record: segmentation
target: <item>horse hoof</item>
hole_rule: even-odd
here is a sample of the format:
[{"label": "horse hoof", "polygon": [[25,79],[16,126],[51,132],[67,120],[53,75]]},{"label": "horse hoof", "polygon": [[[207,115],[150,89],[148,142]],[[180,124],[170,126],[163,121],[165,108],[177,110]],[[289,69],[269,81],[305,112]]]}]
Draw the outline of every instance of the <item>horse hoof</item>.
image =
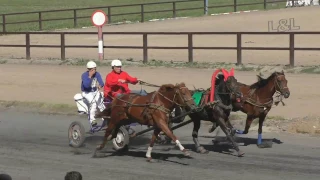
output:
[{"label": "horse hoof", "polygon": [[197,148],[197,152],[201,154],[206,154],[210,152],[203,147],[201,146]]},{"label": "horse hoof", "polygon": [[150,163],[156,162],[150,157],[148,157],[146,161]]},{"label": "horse hoof", "polygon": [[96,149],[92,155],[92,158],[97,158],[97,152]]},{"label": "horse hoof", "polygon": [[191,155],[191,154],[188,150],[184,149],[183,152],[185,156],[190,157]]},{"label": "horse hoof", "polygon": [[217,127],[213,126],[207,130],[209,131],[207,132],[212,133],[216,128]]},{"label": "horse hoof", "polygon": [[213,145],[218,145],[219,143],[219,141],[217,140],[212,140]]},{"label": "horse hoof", "polygon": [[105,147],[102,145],[98,145],[96,148],[96,150],[101,150]]},{"label": "horse hoof", "polygon": [[241,151],[238,151],[238,157],[242,157],[245,153]]},{"label": "horse hoof", "polygon": [[257,144],[258,148],[272,148],[272,142],[262,142],[261,144]]}]

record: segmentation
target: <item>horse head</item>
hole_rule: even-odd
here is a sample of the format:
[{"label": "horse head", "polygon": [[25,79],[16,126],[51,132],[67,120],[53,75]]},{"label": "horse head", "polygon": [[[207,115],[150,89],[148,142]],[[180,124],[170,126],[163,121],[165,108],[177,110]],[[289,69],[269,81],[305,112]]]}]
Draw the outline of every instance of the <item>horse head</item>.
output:
[{"label": "horse head", "polygon": [[277,91],[286,98],[287,98],[290,96],[290,92],[288,87],[287,85],[287,81],[284,74],[283,70],[280,72],[276,72],[276,71],[273,73],[267,78],[266,79],[264,78],[259,75],[257,75],[258,79],[259,80],[255,83],[251,85],[251,88],[260,88],[266,86],[268,86],[267,89],[273,89],[274,87],[274,92]]},{"label": "horse head", "polygon": [[290,95],[290,91],[287,85],[288,83],[287,79],[286,78],[283,70],[280,72],[276,72],[274,73],[275,77],[275,87],[276,91],[278,91],[286,98],[288,98]]},{"label": "horse head", "polygon": [[162,85],[159,89],[159,92],[165,94],[165,96],[173,102],[172,106],[175,105],[177,105],[181,107],[185,106],[190,108],[191,109],[195,108],[196,106],[191,94],[189,90],[185,85],[185,83],[181,83],[179,84],[174,85],[172,84],[166,84]]},{"label": "horse head", "polygon": [[232,100],[237,100],[235,101],[240,102],[243,95],[241,91],[240,90],[239,86],[237,82],[237,80],[234,76],[234,69],[232,68],[229,73],[227,70],[223,69],[221,69],[222,72],[224,77],[223,81],[220,81],[224,84],[222,84],[225,88],[223,90],[224,92],[229,93]]}]

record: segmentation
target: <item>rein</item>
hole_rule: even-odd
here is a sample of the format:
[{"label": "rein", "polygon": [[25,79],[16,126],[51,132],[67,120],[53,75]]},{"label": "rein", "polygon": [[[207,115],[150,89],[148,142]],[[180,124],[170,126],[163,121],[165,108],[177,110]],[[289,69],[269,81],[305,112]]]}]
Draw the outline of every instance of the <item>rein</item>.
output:
[{"label": "rein", "polygon": [[279,82],[278,82],[277,78],[281,76],[285,76],[283,75],[277,75],[276,80],[275,78],[275,83],[277,86],[279,90],[276,89],[277,96],[276,94],[277,101],[276,99],[275,104],[276,106],[281,102],[284,107],[285,105],[285,104],[282,99],[283,99],[283,95],[282,91],[285,89],[288,89],[287,85],[286,87],[280,86]]},{"label": "rein", "polygon": [[[183,88],[188,88],[186,87],[181,87],[175,91],[174,95],[173,100],[171,100],[158,91],[154,92],[151,98],[151,103],[143,104],[136,104],[123,100],[118,97],[116,97],[117,99],[118,100],[123,102],[127,104],[126,108],[127,107],[129,106],[138,107],[148,107],[153,109],[157,109],[162,111],[169,115],[170,111],[170,110],[166,108],[162,105],[157,105],[159,104],[152,103],[154,99],[156,94],[158,94],[162,96],[165,99],[172,103],[182,107],[187,106],[189,105],[182,105],[174,101],[176,97],[177,93],[180,97],[180,98],[184,100],[184,102],[187,102],[193,98],[187,99],[185,99],[181,94],[179,90]],[[144,84],[148,86],[157,87],[162,87],[157,85],[147,83],[140,80],[141,84]],[[114,107],[117,106],[122,106],[120,105],[113,105]]]},{"label": "rein", "polygon": [[[180,92],[178,92],[178,89],[175,93],[173,100],[171,100],[166,97],[162,94],[158,92],[160,95],[170,102],[175,104],[181,107],[188,106],[186,105],[182,105],[174,101],[177,93],[178,95],[179,93],[180,98],[184,100],[184,102],[186,102],[192,99],[193,98],[187,99],[186,99],[183,97],[182,96]],[[153,87],[161,87],[161,86],[145,82],[146,81],[139,81],[139,84],[142,85]],[[186,87],[180,87],[179,90],[182,88],[188,88]]]},{"label": "rein", "polygon": [[153,84],[148,83],[140,80],[139,83],[141,85],[143,85],[153,87],[161,87],[161,86]]}]

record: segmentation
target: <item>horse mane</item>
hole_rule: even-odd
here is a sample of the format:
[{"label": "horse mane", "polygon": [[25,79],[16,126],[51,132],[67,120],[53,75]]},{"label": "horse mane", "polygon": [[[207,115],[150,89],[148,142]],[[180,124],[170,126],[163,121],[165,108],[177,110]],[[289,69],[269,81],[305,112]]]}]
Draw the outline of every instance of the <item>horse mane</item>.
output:
[{"label": "horse mane", "polygon": [[170,84],[164,84],[160,86],[159,91],[160,92],[167,92],[172,90],[177,87],[181,87],[185,86],[185,83],[183,82],[181,83],[177,83],[176,85]]},{"label": "horse mane", "polygon": [[[263,87],[266,86],[271,79],[278,74],[282,74],[283,76],[284,72],[282,71],[283,72],[278,72],[276,71],[272,73],[269,77],[265,78],[264,78],[259,75],[257,75],[258,80],[256,80],[258,81],[250,85],[250,89],[258,89]],[[245,84],[239,83],[243,85]]]}]

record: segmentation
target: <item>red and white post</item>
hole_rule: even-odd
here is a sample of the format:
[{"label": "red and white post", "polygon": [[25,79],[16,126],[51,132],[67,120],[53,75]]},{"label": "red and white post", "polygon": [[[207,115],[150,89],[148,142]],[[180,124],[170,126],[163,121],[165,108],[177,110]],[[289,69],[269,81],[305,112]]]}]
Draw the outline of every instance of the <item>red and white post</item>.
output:
[{"label": "red and white post", "polygon": [[104,24],[108,22],[108,20],[107,16],[105,12],[101,10],[97,10],[92,14],[91,18],[93,25],[97,27],[98,29],[98,48],[99,60],[103,60],[104,58],[103,37],[102,28]]}]

